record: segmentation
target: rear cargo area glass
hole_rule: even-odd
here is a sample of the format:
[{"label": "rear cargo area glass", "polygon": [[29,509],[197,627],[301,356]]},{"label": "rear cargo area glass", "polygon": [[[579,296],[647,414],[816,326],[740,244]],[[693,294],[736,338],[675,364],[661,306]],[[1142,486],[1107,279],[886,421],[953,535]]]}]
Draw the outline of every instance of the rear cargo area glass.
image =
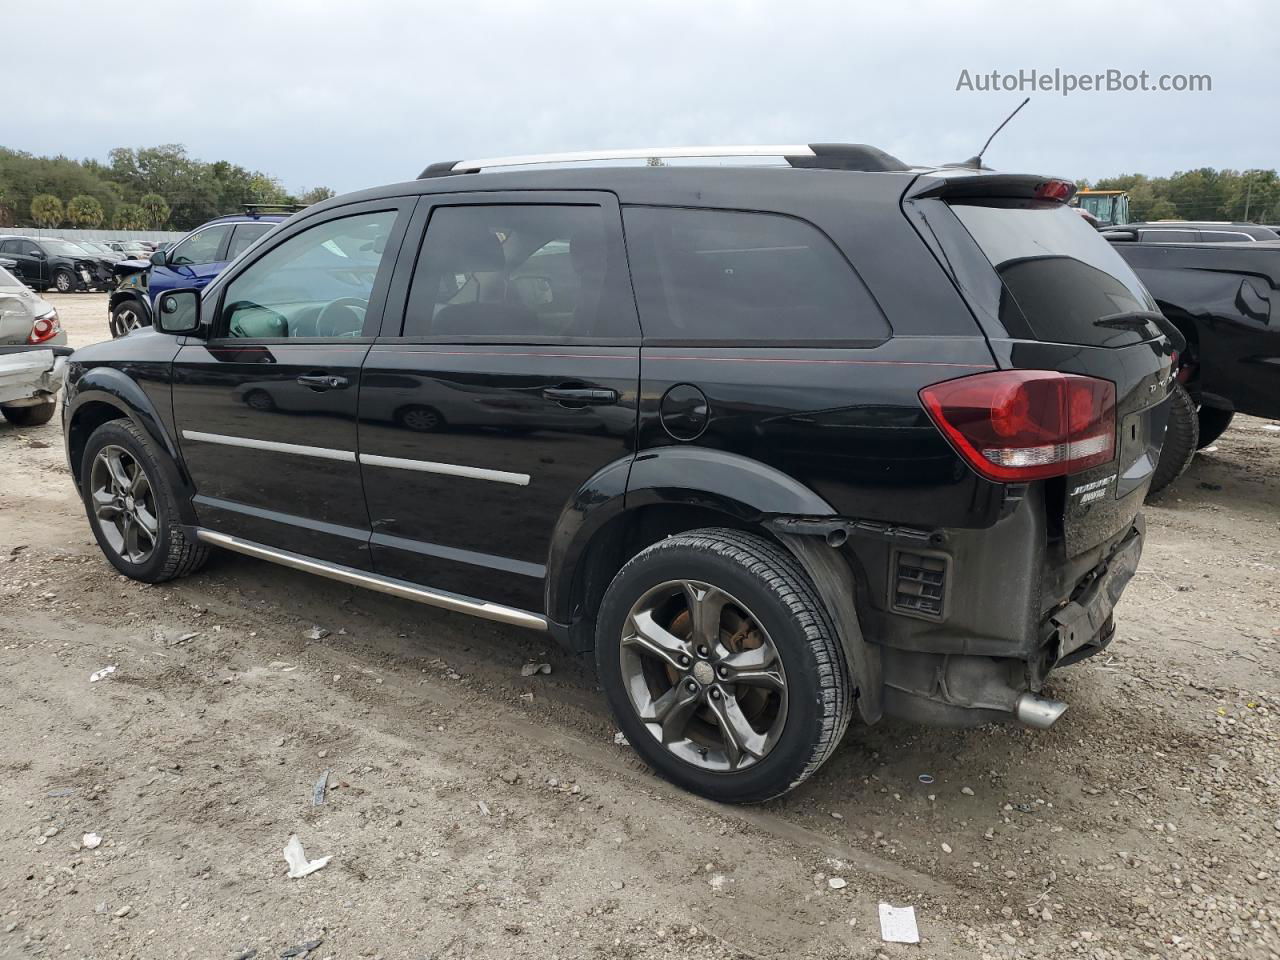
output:
[{"label": "rear cargo area glass", "polygon": [[1157,310],[1157,306],[1129,266],[1079,214],[1058,204],[952,204],[951,208],[1000,276],[1004,289],[999,307],[1000,319],[1012,337],[1050,342],[1116,347],[1151,339],[1161,334],[1157,325],[1118,317]]}]

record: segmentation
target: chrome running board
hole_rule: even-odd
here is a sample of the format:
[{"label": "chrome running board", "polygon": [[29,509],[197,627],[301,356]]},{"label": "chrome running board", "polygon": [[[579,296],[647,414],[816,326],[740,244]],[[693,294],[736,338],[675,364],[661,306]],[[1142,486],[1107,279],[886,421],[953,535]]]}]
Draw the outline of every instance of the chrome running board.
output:
[{"label": "chrome running board", "polygon": [[405,581],[320,560],[198,527],[196,534],[198,539],[208,544],[355,586],[473,616],[542,631],[549,630],[546,618],[534,613],[449,592],[427,588]]}]

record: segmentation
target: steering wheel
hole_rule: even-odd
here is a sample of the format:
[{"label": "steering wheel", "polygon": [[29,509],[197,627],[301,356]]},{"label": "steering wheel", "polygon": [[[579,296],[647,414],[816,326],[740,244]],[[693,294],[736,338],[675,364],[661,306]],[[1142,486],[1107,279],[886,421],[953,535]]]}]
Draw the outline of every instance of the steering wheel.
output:
[{"label": "steering wheel", "polygon": [[[331,302],[322,309],[315,322],[316,335],[320,337],[357,337],[361,335],[369,300],[353,297],[342,297]],[[356,322],[352,323],[353,315]]]}]

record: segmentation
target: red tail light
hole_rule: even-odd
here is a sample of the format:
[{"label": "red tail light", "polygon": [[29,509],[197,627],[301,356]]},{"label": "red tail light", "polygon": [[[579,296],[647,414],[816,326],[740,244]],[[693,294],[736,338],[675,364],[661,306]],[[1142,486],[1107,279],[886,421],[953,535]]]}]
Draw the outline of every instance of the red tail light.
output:
[{"label": "red tail light", "polygon": [[1115,387],[1110,381],[1051,371],[995,371],[947,381],[921,389],[920,397],[929,415],[969,465],[982,476],[998,482],[1017,482],[1064,475],[1111,461],[1115,454]]},{"label": "red tail light", "polygon": [[1038,185],[1035,190],[1035,199],[1052,200],[1062,202],[1067,202],[1075,192],[1075,184],[1069,181],[1057,180],[1048,180]]},{"label": "red tail light", "polygon": [[36,318],[27,339],[27,344],[38,344],[46,341],[56,336],[61,330],[60,322],[56,310],[51,310],[50,312]]}]

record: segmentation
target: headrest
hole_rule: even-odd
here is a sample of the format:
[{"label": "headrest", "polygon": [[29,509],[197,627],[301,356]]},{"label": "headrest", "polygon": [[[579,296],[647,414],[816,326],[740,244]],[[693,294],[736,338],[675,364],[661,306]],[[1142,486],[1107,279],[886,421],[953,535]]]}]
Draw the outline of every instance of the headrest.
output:
[{"label": "headrest", "polygon": [[501,243],[494,231],[482,225],[465,221],[456,225],[451,234],[449,246],[444,250],[441,265],[445,273],[502,272],[507,268]]}]

